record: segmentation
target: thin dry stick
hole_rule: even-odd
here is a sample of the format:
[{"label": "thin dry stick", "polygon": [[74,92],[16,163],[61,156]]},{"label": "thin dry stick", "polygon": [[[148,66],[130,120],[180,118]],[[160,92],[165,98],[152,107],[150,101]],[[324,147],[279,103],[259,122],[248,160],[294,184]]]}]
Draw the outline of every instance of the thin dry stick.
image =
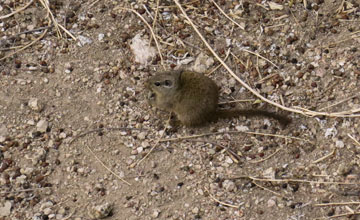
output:
[{"label": "thin dry stick", "polygon": [[86,146],[87,148],[91,153],[98,161],[101,165],[116,177],[128,185],[131,186],[131,184],[122,178],[117,174],[114,172],[103,163],[91,149],[87,144]]},{"label": "thin dry stick", "polygon": [[282,147],[278,149],[272,154],[267,157],[257,161],[250,161],[250,163],[260,163],[266,160],[267,160],[276,154],[281,150],[284,149]]},{"label": "thin dry stick", "polygon": [[342,0],[341,4],[340,5],[336,10],[336,14],[337,12],[338,14],[342,12],[344,8],[344,6],[345,0]]},{"label": "thin dry stick", "polygon": [[11,13],[4,16],[0,16],[0,20],[13,16],[15,14],[20,12],[24,10],[28,7],[33,3],[33,0],[30,1],[30,2],[23,7],[15,11],[11,12]]},{"label": "thin dry stick", "polygon": [[89,9],[93,7],[96,3],[100,1],[101,0],[95,0],[95,1],[91,3],[88,7]]},{"label": "thin dry stick", "polygon": [[268,79],[269,79],[277,75],[278,75],[278,73],[274,73],[272,74],[267,76],[257,81],[256,83],[261,83]]},{"label": "thin dry stick", "polygon": [[[185,11],[182,7],[178,0],[174,0],[174,1],[184,16],[190,24],[201,39],[206,46],[216,58],[226,69],[239,83],[251,92],[262,100],[268,103],[286,111],[292,112],[300,114],[307,116],[313,116],[322,115],[326,116],[347,117],[360,117],[360,113],[359,115],[345,115],[337,113],[319,112],[315,112],[308,110],[306,111],[287,107],[270,100],[260,95],[257,91],[253,89],[239,78],[226,64],[215,52],[208,43],[197,28],[192,21],[188,16]],[[250,53],[255,53],[250,51],[244,50]],[[352,113],[355,110],[351,110]],[[257,55],[261,57],[261,56],[257,54],[254,55]],[[359,110],[356,111],[360,111],[360,108]]]},{"label": "thin dry stick", "polygon": [[166,126],[162,131],[160,138],[157,139],[156,142],[147,154],[140,160],[134,165],[132,166],[137,166],[149,156],[152,152],[158,145],[160,142],[160,141],[162,138],[166,130]]},{"label": "thin dry stick", "polygon": [[220,11],[223,15],[235,24],[240,28],[243,30],[245,30],[245,28],[241,25],[239,24],[234,20],[227,15],[221,8],[214,0],[210,0]]},{"label": "thin dry stick", "polygon": [[253,102],[256,100],[254,99],[243,99],[241,100],[237,100],[222,102],[217,103],[220,105],[235,103],[249,102]]},{"label": "thin dry stick", "polygon": [[349,97],[345,99],[333,104],[323,108],[319,109],[319,111],[323,111],[324,110],[338,105],[349,100],[354,98],[358,96],[360,96],[360,94],[356,94],[354,95]]},{"label": "thin dry stick", "polygon": [[341,205],[339,206],[346,205],[360,205],[360,202],[341,202],[337,203],[328,203],[314,204],[313,206],[319,207],[330,206],[337,206]]},{"label": "thin dry stick", "polygon": [[50,13],[51,20],[54,25],[55,28],[57,33],[58,33],[58,36],[62,38],[62,35],[60,29],[61,29],[67,34],[74,40],[77,40],[77,38],[73,35],[64,27],[60,24],[59,25],[55,18],[49,7],[49,1],[47,0],[39,0],[43,6],[48,12],[49,15]]},{"label": "thin dry stick", "polygon": [[161,51],[161,49],[156,36],[153,30],[153,29],[147,21],[136,11],[132,9],[121,7],[120,6],[114,9],[118,9],[130,11],[137,15],[146,25],[149,29],[154,40],[160,57],[162,66],[164,67],[164,63],[163,58]]},{"label": "thin dry stick", "polygon": [[234,134],[241,133],[257,135],[268,136],[277,137],[287,139],[292,139],[304,141],[309,143],[313,143],[312,142],[308,140],[295,137],[280,135],[263,133],[255,132],[234,131],[233,131],[227,131],[223,132],[219,132],[207,133],[195,135],[180,137],[175,138],[161,139],[160,142],[175,141],[183,140],[187,139],[191,139],[200,137],[213,135],[224,134]]},{"label": "thin dry stick", "polygon": [[326,159],[334,155],[336,151],[336,149],[335,147],[331,153],[320,158],[312,162],[314,164],[321,162],[321,161]]},{"label": "thin dry stick", "polygon": [[257,186],[262,189],[270,192],[282,198],[286,198],[286,199],[288,198],[284,196],[279,193],[278,193],[267,188],[262,186],[257,183],[255,182],[257,181],[253,181],[253,183]]},{"label": "thin dry stick", "polygon": [[231,178],[229,179],[234,179],[245,178],[258,181],[269,182],[296,182],[314,184],[330,184],[347,185],[360,185],[360,181],[359,183],[349,183],[343,182],[319,181],[315,181],[296,179],[266,179],[249,176],[238,176],[240,177]]},{"label": "thin dry stick", "polygon": [[31,46],[40,40],[45,36],[48,31],[48,29],[45,29],[43,33],[40,36],[30,43],[21,48],[20,49],[9,54],[0,59],[0,61],[12,56],[15,54],[24,50]]},{"label": "thin dry stick", "polygon": [[51,187],[44,187],[42,188],[36,188],[28,189],[20,190],[5,192],[0,192],[0,194],[7,194],[11,193],[13,194],[17,193],[28,192],[40,190],[44,190],[48,188],[53,188]]},{"label": "thin dry stick", "polygon": [[231,55],[239,62],[246,68],[244,69],[248,69],[248,65],[247,65],[239,58],[233,53],[231,51]]},{"label": "thin dry stick", "polygon": [[62,35],[59,28],[57,21],[56,21],[54,16],[52,12],[49,7],[49,1],[47,0],[39,0],[40,2],[47,11],[48,12],[47,16],[51,15],[50,16],[50,22],[51,20],[53,24],[54,22],[54,26],[56,31],[59,37],[60,36],[62,39]]},{"label": "thin dry stick", "polygon": [[70,145],[78,139],[92,133],[99,132],[106,130],[110,131],[121,130],[141,130],[143,129],[133,128],[119,127],[115,128],[109,127],[111,128],[101,128],[95,129],[88,131],[87,131],[76,136],[69,142],[69,146]]},{"label": "thin dry stick", "polygon": [[333,218],[335,218],[347,216],[360,215],[360,212],[351,212],[349,213],[341,214],[327,217],[328,219]]},{"label": "thin dry stick", "polygon": [[221,148],[226,151],[231,158],[232,158],[235,163],[239,163],[238,162],[240,159],[239,155],[238,155],[228,147],[223,146],[220,144],[213,142],[205,140],[187,140],[190,142],[201,142],[211,144],[215,146],[217,146]]},{"label": "thin dry stick", "polygon": [[[206,74],[209,75],[210,75],[223,65],[220,64],[217,66],[212,70],[208,73]],[[226,61],[230,53],[231,48],[230,47],[226,53],[226,57],[225,55],[224,61]]]},{"label": "thin dry stick", "polygon": [[242,50],[257,56],[258,57],[259,57],[265,60],[270,63],[277,68],[279,68],[277,65],[268,59],[264,57],[259,54],[243,48],[240,50]]},{"label": "thin dry stick", "polygon": [[159,7],[159,1],[161,0],[157,0],[156,2],[156,6],[155,15],[152,26],[153,29],[155,29],[155,27],[158,15]]},{"label": "thin dry stick", "polygon": [[360,142],[355,139],[352,135],[348,134],[348,135],[360,148]]},{"label": "thin dry stick", "polygon": [[224,205],[225,206],[236,208],[241,208],[239,207],[243,204],[238,205],[234,205],[222,202],[214,197],[209,191],[206,187],[205,190],[206,191],[210,194],[209,195],[211,198],[212,199],[220,204]]}]

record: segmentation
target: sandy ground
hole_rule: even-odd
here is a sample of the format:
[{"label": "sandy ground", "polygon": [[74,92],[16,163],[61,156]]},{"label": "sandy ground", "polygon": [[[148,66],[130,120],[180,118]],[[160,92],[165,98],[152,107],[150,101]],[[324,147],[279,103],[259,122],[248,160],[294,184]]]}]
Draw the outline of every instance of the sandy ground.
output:
[{"label": "sandy ground", "polygon": [[[311,117],[278,109],[258,99],[236,81],[210,52],[173,1],[61,1],[55,0],[49,1],[49,8],[57,22],[74,36],[76,41],[61,28],[57,31],[40,0],[32,2],[27,8],[8,16],[26,5],[29,1],[2,0],[0,4],[0,220],[91,219],[251,219],[359,219],[360,149],[359,111],[360,107],[360,40],[359,35],[360,17],[359,0],[333,1],[312,0],[302,1],[214,1],[236,24],[223,15],[212,1],[195,0],[181,1],[181,5],[213,49],[242,80],[268,99],[289,107],[297,106],[319,112],[344,112],[336,117],[319,116]],[[287,128],[281,128],[278,122],[262,118],[245,118],[224,119],[200,128],[168,128],[166,122],[170,114],[150,107],[146,101],[144,82],[158,71],[182,67],[204,72],[216,81],[221,90],[221,106],[227,108],[259,108],[287,115],[293,119]],[[133,49],[135,38],[145,43],[143,52],[149,56],[141,60]],[[150,31],[140,16],[148,22],[157,37],[161,56]],[[31,46],[13,55],[12,53],[32,42]],[[357,117],[342,117],[347,114],[357,114]]]}]

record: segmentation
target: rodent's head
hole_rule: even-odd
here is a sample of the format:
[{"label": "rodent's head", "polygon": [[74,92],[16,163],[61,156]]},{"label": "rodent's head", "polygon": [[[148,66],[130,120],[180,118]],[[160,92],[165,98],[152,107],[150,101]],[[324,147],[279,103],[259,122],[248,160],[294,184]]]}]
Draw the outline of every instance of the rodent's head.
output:
[{"label": "rodent's head", "polygon": [[168,105],[169,106],[172,106],[174,97],[176,94],[180,86],[181,71],[168,71],[170,72],[165,72],[159,73],[152,77],[148,79],[145,86],[149,91],[148,96],[148,100],[151,104],[163,109],[169,109]]},{"label": "rodent's head", "polygon": [[179,87],[179,81],[181,76],[181,72],[177,71],[173,72],[165,72],[157,74],[149,79],[146,84],[146,87],[156,93],[163,94],[168,94],[172,92],[172,91],[176,91]]}]

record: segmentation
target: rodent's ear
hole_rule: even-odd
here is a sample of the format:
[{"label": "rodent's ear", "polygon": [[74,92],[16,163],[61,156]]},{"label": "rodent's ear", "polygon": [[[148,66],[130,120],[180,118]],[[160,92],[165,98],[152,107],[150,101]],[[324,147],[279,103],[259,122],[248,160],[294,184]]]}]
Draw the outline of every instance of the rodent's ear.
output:
[{"label": "rodent's ear", "polygon": [[181,79],[182,73],[186,70],[183,69],[178,69],[180,70],[176,70],[176,74],[178,78],[177,79],[179,82]]}]

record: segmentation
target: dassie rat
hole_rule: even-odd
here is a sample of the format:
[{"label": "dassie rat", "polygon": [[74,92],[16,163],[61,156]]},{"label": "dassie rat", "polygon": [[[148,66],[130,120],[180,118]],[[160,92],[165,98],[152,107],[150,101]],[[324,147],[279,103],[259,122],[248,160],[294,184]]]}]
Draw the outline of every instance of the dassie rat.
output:
[{"label": "dassie rat", "polygon": [[218,87],[214,81],[208,77],[200,73],[184,70],[175,71],[161,72],[150,78],[146,83],[146,87],[149,91],[147,98],[150,104],[160,109],[175,113],[180,122],[186,126],[191,127],[204,125],[208,122],[215,121],[219,118],[230,118],[240,116],[264,116],[278,120],[283,127],[292,121],[285,116],[263,110],[253,109],[246,109],[224,110],[218,108],[218,103],[219,91]]}]

